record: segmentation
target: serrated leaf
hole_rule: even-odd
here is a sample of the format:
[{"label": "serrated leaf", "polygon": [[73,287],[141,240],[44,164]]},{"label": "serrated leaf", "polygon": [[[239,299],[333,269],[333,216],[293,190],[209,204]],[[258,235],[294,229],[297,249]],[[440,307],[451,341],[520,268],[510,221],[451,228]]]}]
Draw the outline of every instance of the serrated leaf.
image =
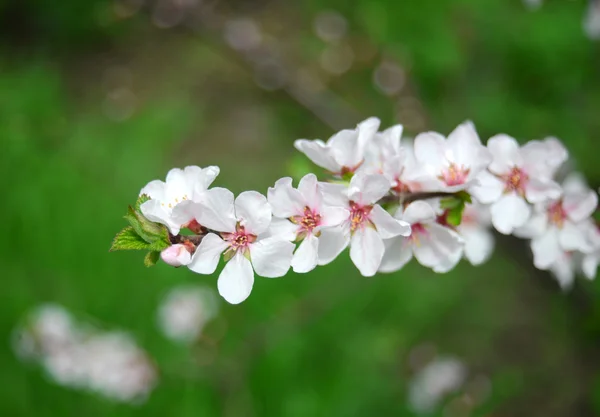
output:
[{"label": "serrated leaf", "polygon": [[142,250],[147,249],[151,245],[140,237],[136,232],[133,227],[127,226],[116,235],[111,246],[110,251],[123,250]]},{"label": "serrated leaf", "polygon": [[171,245],[162,239],[159,239],[155,241],[151,243],[150,242],[148,249],[149,249],[153,251],[159,251],[159,252],[165,249]]},{"label": "serrated leaf", "polygon": [[137,212],[133,207],[129,206],[128,209],[128,213],[125,218],[135,230],[137,234],[143,238],[147,243],[154,243],[159,240],[162,240],[167,246],[169,243],[169,235],[166,226],[152,222],[144,217],[141,213]]},{"label": "serrated leaf", "polygon": [[135,204],[135,209],[136,211],[141,213],[141,209],[140,208],[142,204],[150,200],[151,199],[147,194],[143,194],[139,196]]},{"label": "serrated leaf", "polygon": [[152,251],[147,253],[144,259],[144,262],[145,266],[150,267],[156,265],[160,257],[160,252],[158,251]]}]

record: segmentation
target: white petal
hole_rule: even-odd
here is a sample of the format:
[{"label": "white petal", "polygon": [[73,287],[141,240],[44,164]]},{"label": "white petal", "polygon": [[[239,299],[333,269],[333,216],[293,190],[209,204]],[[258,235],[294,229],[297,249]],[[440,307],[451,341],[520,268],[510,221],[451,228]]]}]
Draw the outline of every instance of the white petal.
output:
[{"label": "white petal", "polygon": [[563,192],[566,194],[584,194],[590,191],[590,189],[585,179],[581,173],[577,172],[572,172],[563,180],[562,184]]},{"label": "white petal", "polygon": [[398,236],[409,236],[411,232],[410,224],[403,220],[396,219],[380,206],[375,204],[370,214],[372,222],[375,224],[377,231],[384,240]]},{"label": "white petal", "polygon": [[598,204],[598,195],[593,191],[590,190],[586,193],[573,193],[565,194],[563,200],[563,206],[567,213],[569,218],[575,222],[580,222],[591,216],[596,209]]},{"label": "white petal", "polygon": [[241,193],[235,200],[235,213],[236,217],[245,228],[247,232],[258,235],[267,230],[271,221],[272,215],[271,208],[265,196],[255,191],[247,191]]},{"label": "white petal", "polygon": [[179,203],[172,209],[171,214],[171,218],[172,222],[178,225],[183,225],[188,223],[195,218],[195,213],[202,209],[200,204],[190,200],[186,200]]},{"label": "white petal", "polygon": [[495,174],[500,175],[507,173],[513,168],[522,166],[523,162],[520,152],[519,145],[515,139],[505,134],[499,134],[489,139],[487,143],[488,150],[490,151],[493,159],[489,166],[489,170]]},{"label": "white petal", "polygon": [[229,190],[224,188],[216,187],[208,190],[200,196],[194,214],[197,221],[207,228],[222,232],[231,232],[235,231],[236,221],[234,210],[234,194]]},{"label": "white petal", "polygon": [[457,250],[453,252],[440,263],[432,268],[434,272],[439,273],[446,273],[455,268],[460,261],[463,256],[464,247],[461,246],[460,250]]},{"label": "white petal", "polygon": [[593,254],[589,254],[584,257],[582,263],[582,269],[584,274],[588,279],[592,280],[595,278],[600,258],[597,253]]},{"label": "white petal", "polygon": [[[421,223],[430,223],[434,221],[436,217],[433,207],[428,203],[422,200],[418,200],[413,202],[408,205],[402,214],[401,218],[410,224]],[[400,217],[400,213],[397,213],[396,217]]]},{"label": "white petal", "polygon": [[348,219],[350,214],[349,210],[341,207],[330,207],[326,206],[321,209],[321,227],[327,227],[338,226]]},{"label": "white petal", "polygon": [[323,200],[325,204],[338,207],[348,207],[348,187],[343,184],[320,182],[319,187],[321,191],[323,196]]},{"label": "white petal", "polygon": [[533,140],[526,143],[521,149],[521,153],[523,160],[523,166],[531,177],[542,179],[551,179],[559,168],[566,160],[568,155],[563,145],[556,138],[549,138],[543,141]]},{"label": "white petal", "polygon": [[559,244],[559,239],[557,231],[555,228],[550,228],[547,232],[540,236],[531,240],[531,247],[534,257],[534,264],[537,269],[548,270],[559,258],[563,252]]},{"label": "white petal", "polygon": [[305,202],[303,197],[300,192],[292,187],[292,179],[288,177],[285,177],[278,180],[273,187],[269,187],[267,195],[268,197],[268,202],[271,206],[274,217],[288,218],[293,216],[302,214],[305,206]]},{"label": "white petal", "polygon": [[319,166],[328,170],[333,173],[337,173],[342,168],[334,159],[328,146],[320,140],[313,140],[299,139],[294,142],[294,147],[298,150],[303,153],[314,163]]},{"label": "white petal", "polygon": [[254,273],[250,261],[240,253],[237,253],[225,266],[218,279],[218,290],[220,295],[228,302],[232,304],[238,304],[247,299],[251,292],[254,281]]},{"label": "white petal", "polygon": [[413,253],[418,262],[424,266],[431,268],[435,268],[439,266],[443,266],[450,261],[454,260],[458,257],[462,256],[463,245],[464,243],[461,237],[457,233],[450,229],[435,223],[431,223],[426,226],[426,233],[420,233],[416,238],[417,240],[413,247]]},{"label": "white petal", "polygon": [[260,236],[265,237],[277,237],[283,240],[291,241],[295,240],[297,236],[298,226],[287,219],[273,218],[268,230]]},{"label": "white petal", "polygon": [[498,200],[501,196],[504,189],[504,183],[499,178],[487,171],[482,171],[476,176],[477,183],[469,188],[469,191],[477,201],[483,204],[490,204]]},{"label": "white petal", "polygon": [[166,198],[169,200],[181,199],[185,195],[192,196],[193,192],[193,186],[187,182],[187,178],[183,170],[178,168],[175,168],[170,170],[167,174],[166,179]]},{"label": "white petal", "polygon": [[562,290],[566,290],[570,289],[573,285],[575,277],[575,272],[572,264],[572,260],[568,256],[563,253],[555,263],[549,268],[561,287]]},{"label": "white petal", "polygon": [[468,121],[458,126],[448,137],[447,142],[447,147],[452,151],[452,161],[459,165],[463,165],[472,169],[470,175],[477,174],[482,168],[486,168],[492,160],[490,152],[482,145],[478,135],[472,122]]},{"label": "white petal", "polygon": [[299,182],[298,186],[298,190],[302,197],[303,203],[313,210],[320,210],[322,203],[323,198],[321,190],[319,187],[318,178],[313,174],[311,173],[304,176]]},{"label": "white petal", "polygon": [[349,234],[345,228],[338,226],[338,227],[323,229],[319,238],[319,247],[318,249],[319,265],[325,265],[331,262],[348,246],[350,239]]},{"label": "white petal", "polygon": [[329,139],[327,144],[329,145],[333,156],[335,160],[340,167],[344,167],[353,168],[361,163],[364,156],[359,146],[359,136],[357,131],[353,130],[346,130],[348,129],[338,132]]},{"label": "white petal", "polygon": [[560,246],[563,251],[568,251],[585,250],[587,246],[587,243],[584,229],[576,225],[569,221],[565,221],[562,227],[558,233]]},{"label": "white petal", "polygon": [[546,232],[549,226],[548,221],[548,217],[545,206],[539,208],[534,212],[526,223],[522,226],[514,229],[513,232],[514,235],[520,238],[530,239],[541,235]]},{"label": "white petal", "polygon": [[398,271],[413,258],[412,244],[407,239],[400,237],[391,239],[384,240],[385,252],[381,264],[379,268],[379,272],[388,273]]},{"label": "white petal", "polygon": [[513,193],[503,195],[503,196],[495,203],[490,207],[490,211],[492,218],[492,223],[498,232],[505,234],[511,234],[515,228],[521,227],[527,222],[530,217],[531,211],[531,207],[526,203],[524,199]]},{"label": "white petal", "polygon": [[270,278],[280,277],[286,274],[289,270],[295,245],[291,242],[273,237],[261,239],[250,245],[250,258],[255,271],[260,276]]},{"label": "white petal", "polygon": [[362,275],[369,277],[375,275],[381,263],[385,249],[383,242],[379,234],[373,229],[369,227],[365,227],[356,231],[351,238],[350,251],[350,256],[352,261]]},{"label": "white petal", "polygon": [[214,233],[209,233],[201,241],[192,257],[191,262],[187,267],[194,272],[202,274],[211,274],[215,272],[222,252],[226,250],[228,246],[226,242]]},{"label": "white petal", "polygon": [[444,137],[438,133],[434,132],[426,132],[418,135],[414,140],[414,153],[416,158],[421,164],[425,164],[431,166],[437,171],[448,164],[446,153],[446,141]]},{"label": "white petal", "polygon": [[165,182],[158,180],[154,180],[149,183],[140,191],[140,195],[144,194],[148,195],[151,199],[162,200],[165,196],[165,189],[166,185]]},{"label": "white petal", "polygon": [[460,232],[465,242],[464,254],[467,260],[473,265],[479,265],[488,260],[492,253],[494,248],[494,236],[490,231],[483,227],[471,227],[467,228],[461,228]]},{"label": "white petal", "polygon": [[370,205],[377,202],[389,192],[390,188],[390,181],[381,175],[368,175],[361,173],[356,173],[351,180],[348,195],[350,200],[365,205]]},{"label": "white petal", "polygon": [[161,204],[160,200],[148,200],[141,205],[140,209],[142,213],[148,220],[168,226],[170,232],[175,235],[179,233],[181,226],[172,221],[170,213],[166,211]]},{"label": "white petal", "polygon": [[214,181],[220,172],[219,167],[215,166],[209,166],[205,168],[201,168],[197,166],[187,166],[184,170],[184,175],[189,188],[196,193],[205,191]]},{"label": "white petal", "polygon": [[555,182],[548,179],[534,178],[530,178],[525,187],[525,194],[528,201],[533,204],[546,201],[550,199],[555,199],[559,198],[562,192],[561,187]]},{"label": "white petal", "polygon": [[299,273],[305,273],[314,269],[318,263],[318,253],[319,239],[311,233],[302,241],[293,256],[291,263],[294,272]]}]

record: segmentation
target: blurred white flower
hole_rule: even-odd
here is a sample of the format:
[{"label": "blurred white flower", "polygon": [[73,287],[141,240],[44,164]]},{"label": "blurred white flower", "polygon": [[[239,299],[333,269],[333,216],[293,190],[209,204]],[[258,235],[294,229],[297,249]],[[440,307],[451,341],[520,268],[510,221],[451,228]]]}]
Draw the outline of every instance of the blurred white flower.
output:
[{"label": "blurred white flower", "polygon": [[600,39],[600,1],[596,0],[590,0],[583,22],[583,27],[586,34],[589,39],[596,40]]},{"label": "blurred white flower", "polygon": [[188,343],[196,339],[206,324],[218,314],[218,303],[216,295],[211,289],[197,286],[181,286],[173,289],[165,296],[159,308],[158,317],[159,326],[164,334],[169,338],[176,341]]},{"label": "blurred white flower", "polygon": [[464,211],[461,223],[456,229],[465,242],[464,253],[464,257],[473,265],[479,265],[487,261],[491,255],[493,251],[495,243],[494,235],[490,229],[491,221],[489,207],[473,201],[473,204],[467,204]]}]

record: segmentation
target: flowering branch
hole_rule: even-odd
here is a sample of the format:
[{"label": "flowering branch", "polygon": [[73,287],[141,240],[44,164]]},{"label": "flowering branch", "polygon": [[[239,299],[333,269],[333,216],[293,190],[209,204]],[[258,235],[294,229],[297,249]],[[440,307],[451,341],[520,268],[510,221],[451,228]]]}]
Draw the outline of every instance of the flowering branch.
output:
[{"label": "flowering branch", "polygon": [[580,270],[590,279],[594,278],[600,257],[600,234],[592,217],[599,199],[578,175],[571,175],[560,185],[553,179],[567,158],[567,151],[555,137],[521,145],[508,135],[495,135],[483,146],[471,122],[460,124],[447,138],[435,132],[420,133],[413,141],[403,139],[400,124],[378,133],[379,119],[371,118],[359,124],[355,130],[341,130],[327,141],[300,139],[294,146],[328,174],[328,181],[319,181],[314,174],[306,174],[294,188],[290,177],[278,179],[265,195],[247,190],[236,197],[228,189],[210,186],[219,174],[219,167],[202,168],[194,166],[169,171],[166,181],[154,180],[142,189],[136,204],[125,217],[131,224],[117,235],[110,250],[149,249],[145,262],[150,267],[160,258],[172,266],[186,266],[195,273],[213,274],[221,258],[226,262],[218,280],[219,293],[230,303],[236,304],[245,300],[251,292],[255,274],[265,277],[282,277],[290,268],[297,273],[305,273],[333,261],[349,246],[351,260],[363,276],[400,270],[413,257],[424,266],[440,273],[452,270],[463,257],[475,266],[485,262],[495,247],[491,227],[503,234],[531,239],[534,265],[539,269],[552,271],[563,288],[571,287],[576,270]]}]

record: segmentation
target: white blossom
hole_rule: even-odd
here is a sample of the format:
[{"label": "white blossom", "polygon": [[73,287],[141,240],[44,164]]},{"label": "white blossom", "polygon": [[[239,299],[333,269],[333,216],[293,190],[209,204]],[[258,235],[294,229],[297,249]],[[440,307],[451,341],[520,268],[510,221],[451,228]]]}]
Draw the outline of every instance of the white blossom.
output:
[{"label": "white blossom", "polygon": [[493,252],[495,241],[493,234],[490,229],[491,222],[490,218],[489,207],[475,202],[472,204],[467,204],[463,213],[461,224],[456,229],[465,242],[464,249],[464,257],[473,265],[479,265],[487,261]]},{"label": "white blossom", "polygon": [[161,259],[169,265],[176,267],[187,265],[191,262],[191,254],[187,246],[183,244],[176,244],[168,247],[161,252]]},{"label": "white blossom", "polygon": [[196,249],[188,268],[195,272],[203,274],[211,274],[215,272],[222,253],[225,252],[226,265],[220,274],[217,284],[219,292],[229,303],[238,304],[248,297],[253,287],[255,271],[259,276],[272,278],[284,276],[289,270],[294,248],[292,243],[279,237],[268,236],[267,232],[271,223],[272,213],[266,198],[258,192],[248,191],[241,193],[235,200],[232,192],[226,189],[217,187],[207,191],[194,207],[194,217],[204,226],[216,232],[206,234]]},{"label": "white blossom", "polygon": [[268,191],[268,201],[272,207],[274,218],[271,225],[271,231],[275,236],[279,236],[286,240],[301,242],[292,259],[291,266],[296,273],[304,273],[313,270],[319,262],[318,255],[322,228],[339,226],[348,216],[348,211],[341,207],[334,207],[326,204],[323,200],[322,189],[318,183],[317,177],[313,174],[308,174],[300,180],[297,190],[292,187],[292,179],[288,177],[280,179]]},{"label": "white blossom", "polygon": [[590,224],[587,234],[586,239],[588,246],[582,260],[582,271],[588,279],[593,280],[597,273],[597,269],[600,262],[600,230],[597,224]]}]

